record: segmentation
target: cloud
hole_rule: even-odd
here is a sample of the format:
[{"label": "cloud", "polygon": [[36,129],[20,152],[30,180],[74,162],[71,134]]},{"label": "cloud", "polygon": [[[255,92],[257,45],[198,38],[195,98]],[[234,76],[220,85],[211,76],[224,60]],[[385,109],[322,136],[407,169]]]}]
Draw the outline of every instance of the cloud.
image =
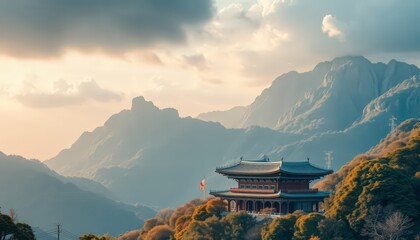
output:
[{"label": "cloud", "polygon": [[185,55],[183,56],[183,60],[187,66],[193,66],[200,70],[206,69],[207,67],[206,59],[204,55],[202,54],[194,54],[190,55]]},{"label": "cloud", "polygon": [[1,0],[0,5],[0,50],[4,53],[21,56],[49,56],[59,54],[67,49],[87,50],[100,50],[115,53],[167,43],[177,43],[185,41],[188,29],[212,19],[213,5],[211,0],[173,0],[169,1],[161,0],[74,0],[68,1],[46,0]]},{"label": "cloud", "polygon": [[335,37],[336,37],[341,40],[344,40],[344,33],[339,29],[338,25],[340,24],[337,19],[330,14],[329,14],[325,16],[324,17],[322,21],[322,31],[328,34],[328,36],[332,38]]},{"label": "cloud", "polygon": [[101,87],[93,80],[89,80],[83,81],[77,84],[70,84],[63,80],[60,80],[53,83],[53,91],[47,92],[38,90],[34,85],[29,82],[25,82],[22,88],[23,93],[17,94],[14,97],[21,103],[26,106],[36,108],[51,108],[75,105],[81,104],[90,101],[102,102],[119,101],[123,99],[123,94],[114,92],[110,90]]}]

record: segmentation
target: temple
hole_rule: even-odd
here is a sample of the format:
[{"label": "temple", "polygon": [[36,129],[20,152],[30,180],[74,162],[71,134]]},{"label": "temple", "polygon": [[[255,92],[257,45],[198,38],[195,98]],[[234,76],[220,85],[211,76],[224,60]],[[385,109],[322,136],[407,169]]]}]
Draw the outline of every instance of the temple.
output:
[{"label": "temple", "polygon": [[310,182],[332,173],[332,170],[322,169],[310,163],[309,160],[301,162],[287,162],[282,160],[277,162],[271,162],[267,156],[260,160],[242,160],[231,165],[216,168],[216,172],[228,177],[237,181],[238,187],[223,191],[210,191],[211,195],[228,201],[228,211],[245,211],[258,213],[265,209],[271,209],[273,213],[280,214],[288,214],[300,209],[306,212],[316,212],[320,211],[320,204],[325,198],[329,196],[329,192],[321,191],[310,187]]}]

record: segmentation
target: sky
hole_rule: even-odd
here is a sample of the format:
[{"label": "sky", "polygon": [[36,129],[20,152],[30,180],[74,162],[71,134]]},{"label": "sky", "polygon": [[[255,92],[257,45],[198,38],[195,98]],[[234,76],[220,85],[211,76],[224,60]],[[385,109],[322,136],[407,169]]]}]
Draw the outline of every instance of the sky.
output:
[{"label": "sky", "polygon": [[223,110],[240,105],[247,105],[278,76],[292,70],[309,71],[319,62],[345,55],[362,55],[373,61],[388,62],[391,58],[420,66],[420,29],[418,25],[418,13],[420,9],[420,1],[376,0],[193,0],[63,0],[0,0],[0,151],[43,160],[51,159],[61,150],[69,147],[85,131],[91,131],[102,124],[113,114],[130,107],[132,98],[141,95],[162,108],[170,107],[178,109],[181,116],[196,116],[200,113],[216,110]]}]

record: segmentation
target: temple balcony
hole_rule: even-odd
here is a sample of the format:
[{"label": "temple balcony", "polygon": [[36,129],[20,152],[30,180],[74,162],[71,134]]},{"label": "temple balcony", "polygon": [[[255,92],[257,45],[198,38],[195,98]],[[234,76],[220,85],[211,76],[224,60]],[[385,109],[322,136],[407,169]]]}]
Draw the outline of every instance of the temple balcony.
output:
[{"label": "temple balcony", "polygon": [[318,189],[316,188],[311,188],[309,189],[287,189],[281,190],[282,192],[287,193],[314,193],[318,192]]}]

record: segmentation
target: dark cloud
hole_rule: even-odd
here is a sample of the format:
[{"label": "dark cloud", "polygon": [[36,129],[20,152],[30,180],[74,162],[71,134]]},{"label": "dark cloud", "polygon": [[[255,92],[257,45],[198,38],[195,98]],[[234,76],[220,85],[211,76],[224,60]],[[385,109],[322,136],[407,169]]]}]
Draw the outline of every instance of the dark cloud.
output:
[{"label": "dark cloud", "polygon": [[0,0],[0,52],[23,56],[42,55],[46,56],[58,54],[67,48],[72,48],[82,50],[124,51],[135,48],[140,48],[162,43],[184,42],[187,28],[206,22],[212,17],[213,9],[212,0],[65,0],[61,1],[55,0]]},{"label": "dark cloud", "polygon": [[43,92],[35,90],[30,85],[31,91],[15,96],[16,99],[24,105],[36,108],[49,108],[67,106],[81,104],[93,100],[98,102],[119,101],[123,98],[123,95],[101,87],[93,80],[85,81],[76,85],[72,85],[62,80],[54,83],[55,92]]}]

